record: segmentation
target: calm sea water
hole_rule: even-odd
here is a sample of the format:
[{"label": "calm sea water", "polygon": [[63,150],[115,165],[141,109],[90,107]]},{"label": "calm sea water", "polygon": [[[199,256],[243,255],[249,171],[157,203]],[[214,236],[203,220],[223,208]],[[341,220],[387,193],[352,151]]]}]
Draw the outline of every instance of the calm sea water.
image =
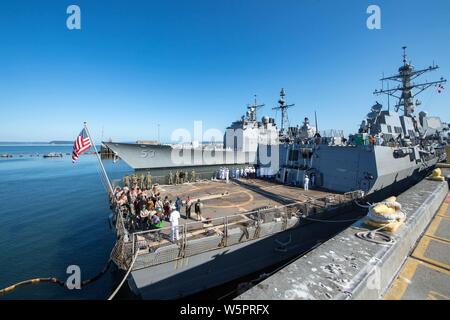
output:
[{"label": "calm sea water", "polygon": [[[97,159],[93,154],[80,156],[76,164],[72,164],[70,154],[73,146],[52,145],[12,146],[0,145],[0,154],[12,154],[13,158],[0,158],[0,288],[25,280],[38,277],[56,277],[64,281],[68,276],[66,270],[69,265],[80,266],[82,279],[90,279],[104,268],[115,242],[115,233],[110,227],[109,217],[110,211],[107,197],[99,176]],[[106,299],[117,286],[124,274],[118,274],[113,267],[97,281],[79,290],[67,290],[56,285],[43,283],[20,288],[5,296],[0,296],[0,300],[7,299]],[[260,273],[256,273],[195,295],[195,299],[217,299],[233,292],[239,283],[257,279]],[[122,161],[102,160],[111,180],[121,179],[125,174],[130,174],[134,171]],[[135,299],[125,284],[116,297],[120,299]],[[63,158],[43,158],[42,155],[51,152],[64,153]],[[268,272],[274,271],[278,264],[263,271]],[[152,175],[157,178],[159,172],[152,170]],[[164,178],[167,174],[167,170],[159,173]],[[209,178],[211,172],[206,172],[204,177]]]},{"label": "calm sea water", "polygon": [[[13,154],[14,158],[0,158],[0,288],[31,278],[55,276],[63,280],[67,278],[66,270],[69,265],[78,265],[81,269],[82,279],[88,279],[101,271],[107,261],[115,240],[115,233],[110,229],[108,217],[110,213],[106,193],[99,177],[96,157],[92,155],[81,156],[76,164],[72,164],[70,156],[65,154],[71,152],[72,146],[52,146],[48,145],[28,146],[0,146],[0,154]],[[117,280],[110,271],[96,282],[80,290],[67,290],[52,284],[40,284],[23,287],[0,299],[105,299],[115,288]],[[112,179],[118,179],[132,170],[121,161],[114,163],[104,159],[106,170]],[[42,158],[42,154],[49,152],[60,152],[64,154],[64,158]]]}]

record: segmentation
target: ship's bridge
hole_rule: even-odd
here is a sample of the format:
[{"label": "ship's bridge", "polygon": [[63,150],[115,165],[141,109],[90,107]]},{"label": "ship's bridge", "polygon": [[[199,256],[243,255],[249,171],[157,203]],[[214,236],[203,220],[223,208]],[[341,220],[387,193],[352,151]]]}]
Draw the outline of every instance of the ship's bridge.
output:
[{"label": "ship's bridge", "polygon": [[360,128],[360,132],[367,132],[372,135],[382,134],[385,141],[396,140],[401,136],[414,138],[416,134],[415,135],[414,123],[412,118],[408,116],[400,115],[396,112],[387,110],[384,110],[375,115],[373,111],[367,115],[367,122],[363,121]]},{"label": "ship's bridge", "polygon": [[257,152],[259,144],[271,145],[275,145],[279,143],[278,136],[278,131],[273,118],[263,117],[262,122],[245,120],[233,122],[232,125],[227,128],[224,137],[224,146],[229,149],[246,152]]}]

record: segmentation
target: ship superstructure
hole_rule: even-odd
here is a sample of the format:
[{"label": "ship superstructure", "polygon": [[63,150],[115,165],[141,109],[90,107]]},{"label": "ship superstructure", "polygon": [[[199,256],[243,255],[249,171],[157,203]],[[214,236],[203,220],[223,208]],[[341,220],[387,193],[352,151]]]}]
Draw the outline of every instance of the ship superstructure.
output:
[{"label": "ship superstructure", "polygon": [[[401,184],[407,184],[410,179],[418,179],[429,171],[436,163],[445,159],[445,153],[443,149],[443,139],[449,126],[442,122],[439,117],[428,117],[425,112],[415,113],[415,108],[421,104],[418,100],[414,101],[417,95],[429,88],[447,82],[442,78],[437,81],[416,84],[412,81],[427,72],[438,70],[438,65],[416,71],[407,60],[406,47],[404,47],[403,64],[399,69],[398,74],[380,80],[384,81],[396,81],[398,85],[390,89],[375,90],[376,95],[385,94],[398,100],[393,109],[383,110],[383,106],[377,102],[371,107],[370,111],[360,125],[358,133],[350,135],[348,139],[342,137],[298,134],[293,144],[284,145],[286,156],[277,175],[277,180],[283,183],[301,185],[308,174],[315,186],[334,191],[344,192],[361,189],[370,194],[387,188],[391,189]],[[306,118],[304,127],[307,128]]]},{"label": "ship superstructure", "polygon": [[223,144],[202,144],[198,141],[194,141],[190,144],[150,144],[134,143],[102,142],[112,151],[134,169],[176,168],[218,165],[236,165],[257,164],[257,154],[259,145],[277,145],[279,142],[278,131],[274,119],[264,116],[261,121],[257,121],[257,110],[265,105],[258,104],[255,96],[254,104],[247,106],[247,112],[241,119],[232,123],[226,130],[223,139]]}]

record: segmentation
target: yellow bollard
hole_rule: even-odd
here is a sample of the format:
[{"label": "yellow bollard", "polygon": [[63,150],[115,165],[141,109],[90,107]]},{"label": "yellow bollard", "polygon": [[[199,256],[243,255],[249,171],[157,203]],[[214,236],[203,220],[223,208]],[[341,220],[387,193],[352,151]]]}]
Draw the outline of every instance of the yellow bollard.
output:
[{"label": "yellow bollard", "polygon": [[442,173],[441,169],[439,168],[435,168],[433,171],[431,176],[427,178],[430,180],[439,181],[445,181],[445,177],[441,175]]}]

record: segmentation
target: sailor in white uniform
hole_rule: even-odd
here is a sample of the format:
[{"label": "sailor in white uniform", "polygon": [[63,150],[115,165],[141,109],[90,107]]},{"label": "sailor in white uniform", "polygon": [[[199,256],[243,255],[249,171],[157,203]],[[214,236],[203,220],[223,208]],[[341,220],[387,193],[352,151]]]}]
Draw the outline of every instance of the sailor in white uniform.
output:
[{"label": "sailor in white uniform", "polygon": [[171,231],[170,238],[173,243],[174,241],[175,237],[178,242],[179,238],[179,226],[180,212],[175,209],[175,205],[171,207],[171,212],[169,218],[170,223],[171,227]]},{"label": "sailor in white uniform", "polygon": [[380,133],[376,135],[376,144],[379,145],[383,145],[384,140],[382,136],[382,133]]},{"label": "sailor in white uniform", "polygon": [[309,190],[309,179],[308,175],[305,175],[304,180],[304,189],[305,191]]}]

